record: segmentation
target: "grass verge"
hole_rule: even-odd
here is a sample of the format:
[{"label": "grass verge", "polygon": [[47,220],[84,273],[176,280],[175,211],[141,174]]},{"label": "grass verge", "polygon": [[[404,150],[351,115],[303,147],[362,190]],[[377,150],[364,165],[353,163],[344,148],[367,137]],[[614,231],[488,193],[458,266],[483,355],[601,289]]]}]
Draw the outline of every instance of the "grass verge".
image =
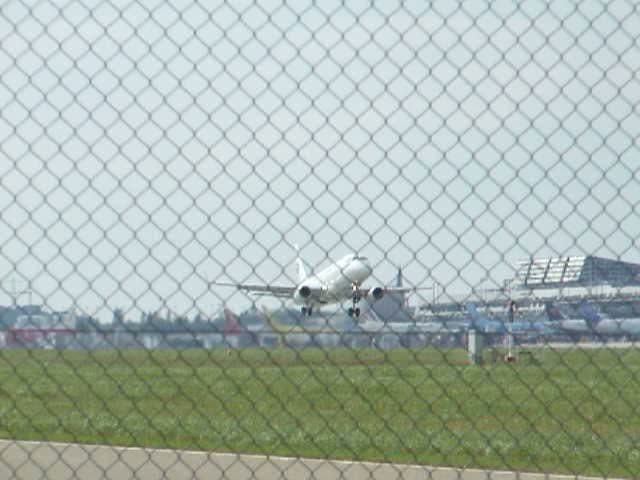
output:
[{"label": "grass verge", "polygon": [[361,460],[630,477],[640,471],[640,417],[637,404],[640,397],[640,353],[634,350],[538,350],[532,363],[467,366],[465,352],[458,350],[414,350],[282,349],[264,350],[250,349],[227,352],[220,350],[173,350],[51,351],[5,350],[0,353],[0,436],[5,438],[45,440]]}]

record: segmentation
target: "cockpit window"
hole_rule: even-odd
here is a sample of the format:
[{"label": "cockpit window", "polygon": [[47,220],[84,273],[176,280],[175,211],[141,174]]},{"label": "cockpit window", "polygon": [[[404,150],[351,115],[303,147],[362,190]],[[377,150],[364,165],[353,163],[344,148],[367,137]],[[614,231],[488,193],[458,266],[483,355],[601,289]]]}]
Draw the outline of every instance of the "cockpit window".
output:
[{"label": "cockpit window", "polygon": [[360,256],[356,255],[354,256],[354,260],[367,261],[368,261],[368,258],[364,256]]}]

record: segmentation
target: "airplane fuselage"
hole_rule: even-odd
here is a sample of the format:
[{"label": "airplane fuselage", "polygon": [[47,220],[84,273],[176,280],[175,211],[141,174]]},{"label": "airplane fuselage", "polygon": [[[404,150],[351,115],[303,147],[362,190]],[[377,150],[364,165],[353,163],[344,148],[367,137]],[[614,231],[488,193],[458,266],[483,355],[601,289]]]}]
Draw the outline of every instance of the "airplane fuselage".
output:
[{"label": "airplane fuselage", "polygon": [[295,303],[309,307],[318,304],[334,303],[349,299],[353,296],[354,286],[360,286],[370,275],[372,270],[367,258],[354,255],[347,255],[335,263],[317,273],[302,280],[298,285],[293,297]]},{"label": "airplane fuselage", "polygon": [[640,335],[640,318],[625,318],[617,319],[605,318],[595,322],[590,323],[583,319],[569,319],[558,321],[560,328],[568,332],[601,335]]}]

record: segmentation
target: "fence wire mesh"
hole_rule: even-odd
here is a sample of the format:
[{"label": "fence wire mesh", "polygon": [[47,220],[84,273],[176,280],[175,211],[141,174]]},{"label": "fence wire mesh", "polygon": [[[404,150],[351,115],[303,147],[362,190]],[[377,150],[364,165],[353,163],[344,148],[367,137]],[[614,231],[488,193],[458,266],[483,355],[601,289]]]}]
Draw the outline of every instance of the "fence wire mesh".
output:
[{"label": "fence wire mesh", "polygon": [[467,469],[505,470],[633,478],[640,477],[640,357],[635,342],[640,331],[640,175],[640,19],[638,2],[233,1],[8,1],[0,4],[0,319],[0,477],[11,478],[436,478],[451,466],[457,479],[467,478]]}]

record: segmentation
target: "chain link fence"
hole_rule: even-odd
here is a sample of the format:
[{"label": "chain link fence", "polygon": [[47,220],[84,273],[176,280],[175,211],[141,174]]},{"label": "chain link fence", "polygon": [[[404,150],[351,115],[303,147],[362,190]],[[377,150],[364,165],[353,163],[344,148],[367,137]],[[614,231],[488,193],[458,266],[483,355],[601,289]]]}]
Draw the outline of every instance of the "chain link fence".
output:
[{"label": "chain link fence", "polygon": [[485,478],[500,470],[634,478],[640,473],[640,356],[634,343],[640,331],[640,154],[640,14],[638,2],[233,1],[8,1],[0,4],[0,312],[2,323],[0,364],[0,475],[4,478],[440,478],[467,478],[468,469],[486,469]]}]

